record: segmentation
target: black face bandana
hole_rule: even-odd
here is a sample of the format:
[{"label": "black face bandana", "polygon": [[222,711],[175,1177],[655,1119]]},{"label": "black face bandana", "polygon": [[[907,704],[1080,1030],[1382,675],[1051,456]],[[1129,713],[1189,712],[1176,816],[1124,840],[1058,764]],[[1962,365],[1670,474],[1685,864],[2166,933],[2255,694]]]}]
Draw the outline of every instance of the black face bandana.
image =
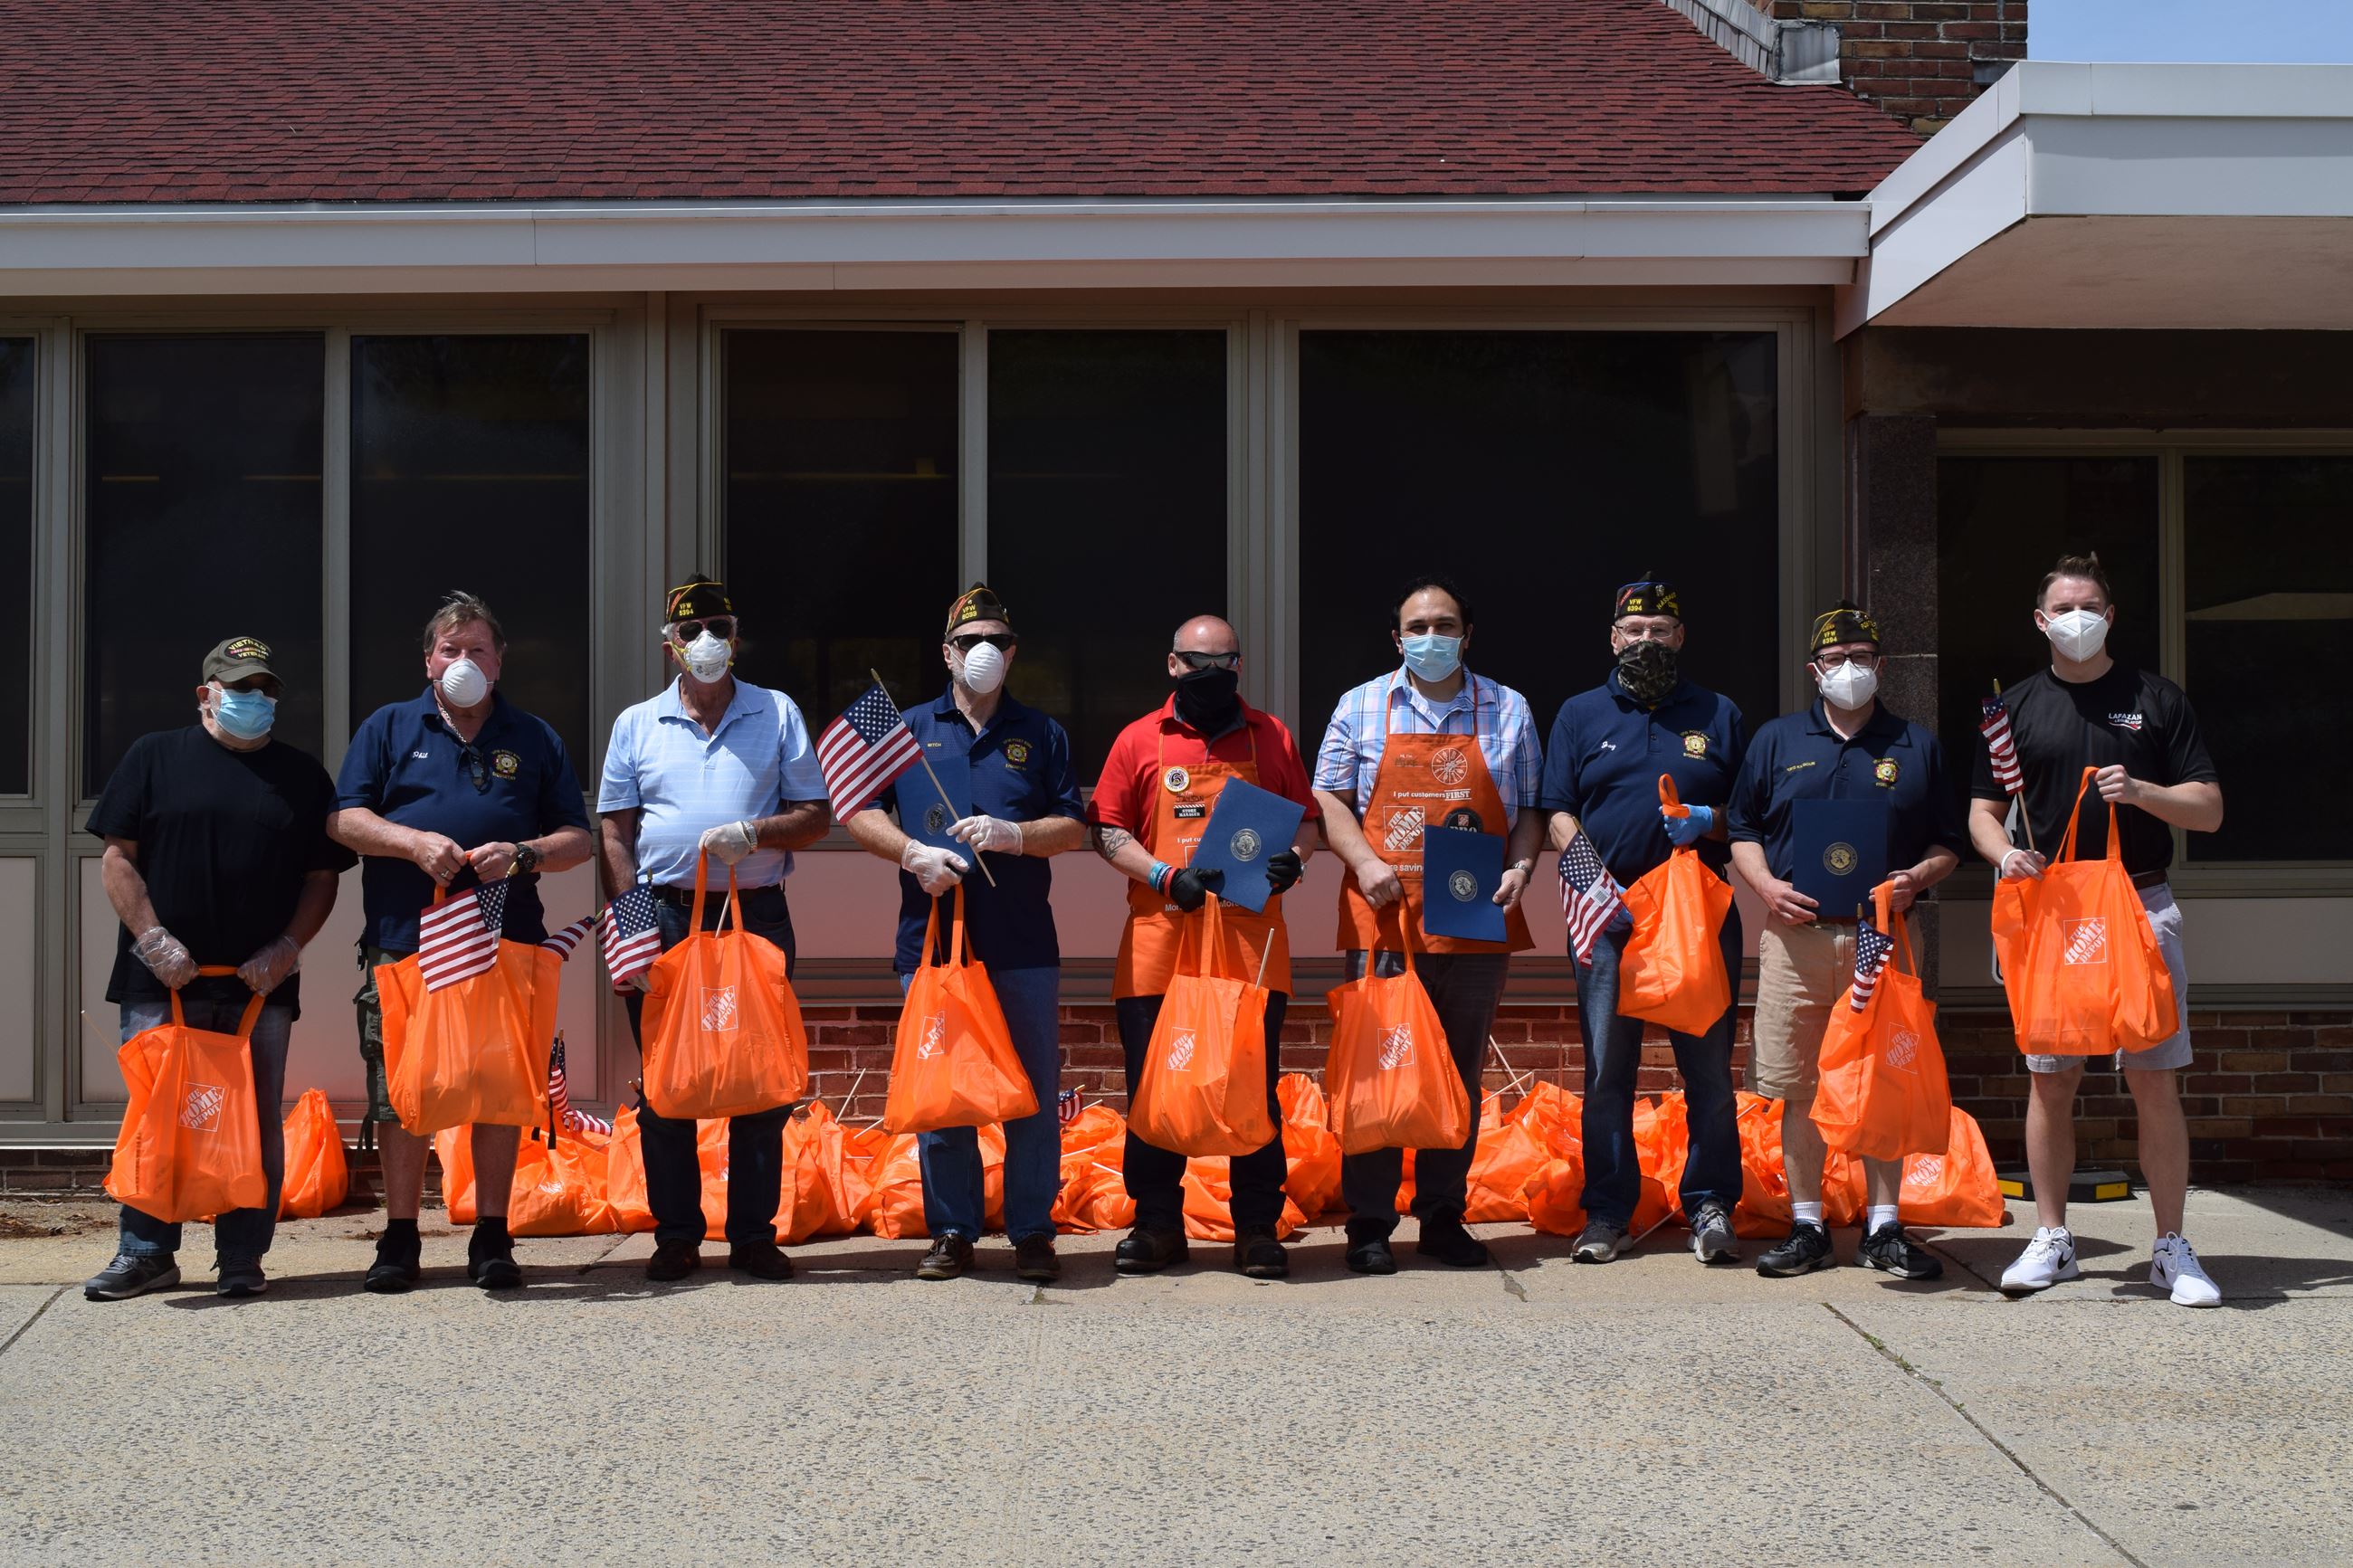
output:
[{"label": "black face bandana", "polygon": [[1678,678],[1676,651],[1662,641],[1640,640],[1630,643],[1618,656],[1617,674],[1620,686],[1635,701],[1656,704],[1674,688]]},{"label": "black face bandana", "polygon": [[1186,723],[1211,737],[1223,731],[1236,718],[1240,706],[1237,670],[1213,668],[1190,671],[1174,679],[1176,712]]}]

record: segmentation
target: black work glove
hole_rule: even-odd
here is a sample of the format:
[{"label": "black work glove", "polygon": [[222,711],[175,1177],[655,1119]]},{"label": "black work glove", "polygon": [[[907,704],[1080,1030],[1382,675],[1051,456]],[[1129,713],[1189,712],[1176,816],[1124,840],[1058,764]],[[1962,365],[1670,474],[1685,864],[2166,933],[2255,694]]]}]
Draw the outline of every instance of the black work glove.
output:
[{"label": "black work glove", "polygon": [[1299,881],[1303,873],[1301,857],[1293,847],[1271,857],[1266,863],[1265,875],[1271,889],[1275,894],[1282,893]]},{"label": "black work glove", "polygon": [[1222,885],[1223,874],[1221,870],[1201,871],[1189,866],[1176,871],[1169,878],[1165,889],[1166,898],[1181,911],[1190,913],[1202,908],[1210,893],[1216,891]]}]

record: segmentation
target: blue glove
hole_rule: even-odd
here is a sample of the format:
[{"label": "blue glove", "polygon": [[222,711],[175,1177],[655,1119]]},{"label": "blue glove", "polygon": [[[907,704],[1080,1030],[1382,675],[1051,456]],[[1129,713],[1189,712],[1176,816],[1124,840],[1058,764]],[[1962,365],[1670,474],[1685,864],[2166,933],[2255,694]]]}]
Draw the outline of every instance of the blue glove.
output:
[{"label": "blue glove", "polygon": [[1688,815],[1681,817],[1668,816],[1664,807],[1661,808],[1665,832],[1672,844],[1678,847],[1689,846],[1710,833],[1715,822],[1715,812],[1714,808],[1703,805],[1688,806]]}]

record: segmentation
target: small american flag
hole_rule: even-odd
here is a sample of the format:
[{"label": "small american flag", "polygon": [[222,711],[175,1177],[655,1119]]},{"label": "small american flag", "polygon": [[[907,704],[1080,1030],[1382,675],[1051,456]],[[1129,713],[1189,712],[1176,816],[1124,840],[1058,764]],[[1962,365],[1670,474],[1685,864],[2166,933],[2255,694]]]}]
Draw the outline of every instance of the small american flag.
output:
[{"label": "small american flag", "polygon": [[1080,1091],[1074,1089],[1061,1090],[1058,1098],[1058,1117],[1060,1124],[1068,1125],[1074,1121],[1082,1111]]},{"label": "small american flag", "polygon": [[922,750],[880,683],[871,686],[818,737],[817,754],[837,819],[844,819],[872,804],[884,789],[921,759]]},{"label": "small american flag", "polygon": [[1998,692],[1981,700],[1982,717],[1980,731],[1988,745],[1993,776],[2008,795],[2019,795],[2023,789],[2022,773],[2017,755],[2005,700]]},{"label": "small american flag", "polygon": [[560,1031],[554,1040],[550,1060],[548,1088],[552,1116],[563,1128],[575,1132],[592,1132],[609,1137],[614,1129],[611,1123],[577,1109],[570,1102],[567,1086],[565,1040]]},{"label": "small american flag", "polygon": [[660,950],[660,935],[656,918],[657,902],[650,886],[635,884],[607,904],[602,914],[602,944],[605,962],[615,991],[628,990],[634,979],[649,969]]},{"label": "small american flag", "polygon": [[545,937],[540,945],[557,953],[560,959],[567,960],[597,924],[600,916],[593,913]]},{"label": "small american flag", "polygon": [[1592,841],[1580,831],[1560,856],[1558,863],[1563,912],[1568,926],[1572,951],[1579,965],[1590,965],[1592,950],[1600,934],[1622,910],[1622,889],[1608,871]]},{"label": "small american flag", "polygon": [[508,884],[503,880],[483,886],[429,908],[419,916],[419,971],[428,993],[491,971],[496,964]]},{"label": "small american flag", "polygon": [[1850,1007],[1857,1013],[1865,1011],[1875,990],[1876,984],[1894,950],[1893,939],[1866,921],[1859,921],[1857,926],[1854,963],[1854,976],[1850,996]]}]

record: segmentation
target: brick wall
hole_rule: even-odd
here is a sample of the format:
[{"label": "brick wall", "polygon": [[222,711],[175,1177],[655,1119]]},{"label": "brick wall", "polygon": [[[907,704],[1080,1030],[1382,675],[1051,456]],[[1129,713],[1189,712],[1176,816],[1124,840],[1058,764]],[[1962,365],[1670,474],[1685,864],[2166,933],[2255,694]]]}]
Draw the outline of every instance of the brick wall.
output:
[{"label": "brick wall", "polygon": [[2020,59],[2026,56],[2028,0],[1750,0],[1775,19],[1821,21],[1839,27],[1841,79],[1849,89],[1899,118],[1923,135],[1933,133],[1968,104],[1982,88],[1980,64]]}]

